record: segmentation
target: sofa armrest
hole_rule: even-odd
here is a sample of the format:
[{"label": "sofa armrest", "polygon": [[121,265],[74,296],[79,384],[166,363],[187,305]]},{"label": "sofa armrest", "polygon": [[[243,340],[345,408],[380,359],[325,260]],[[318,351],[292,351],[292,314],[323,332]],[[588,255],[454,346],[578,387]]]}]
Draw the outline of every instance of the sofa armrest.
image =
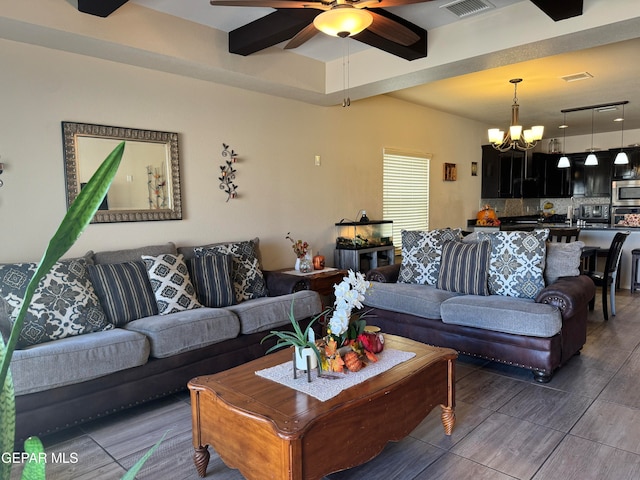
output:
[{"label": "sofa armrest", "polygon": [[399,276],[399,272],[401,264],[400,263],[394,264],[382,266],[371,270],[366,274],[366,279],[372,281],[383,283],[396,283]]},{"label": "sofa armrest", "polygon": [[573,277],[561,277],[554,283],[546,287],[540,291],[535,300],[536,302],[549,304],[559,308],[563,318],[572,316],[579,310],[581,306],[586,305],[595,296],[595,286],[593,281],[586,274]]},{"label": "sofa armrest", "polygon": [[301,277],[277,271],[263,271],[263,273],[268,292],[270,297],[294,293],[298,291],[310,289],[309,281],[303,277]]}]

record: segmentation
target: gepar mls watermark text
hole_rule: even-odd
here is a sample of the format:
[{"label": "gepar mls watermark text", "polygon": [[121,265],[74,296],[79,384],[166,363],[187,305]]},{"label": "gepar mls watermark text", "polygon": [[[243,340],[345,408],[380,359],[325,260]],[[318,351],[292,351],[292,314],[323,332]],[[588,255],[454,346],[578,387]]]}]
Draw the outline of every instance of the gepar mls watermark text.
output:
[{"label": "gepar mls watermark text", "polygon": [[69,453],[65,452],[36,452],[32,453],[24,452],[3,452],[0,456],[0,462],[4,464],[21,464],[31,462],[49,464],[76,464],[79,460],[78,452],[73,452]]}]

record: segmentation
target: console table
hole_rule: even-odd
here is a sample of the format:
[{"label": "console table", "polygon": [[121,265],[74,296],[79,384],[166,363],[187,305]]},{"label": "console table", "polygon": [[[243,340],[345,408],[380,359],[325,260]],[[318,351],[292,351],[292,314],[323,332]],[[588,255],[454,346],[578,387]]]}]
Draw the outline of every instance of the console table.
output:
[{"label": "console table", "polygon": [[334,262],[337,267],[343,269],[350,269],[356,271],[363,271],[363,257],[368,259],[368,266],[367,271],[382,265],[378,265],[379,258],[383,258],[386,264],[395,264],[395,247],[392,245],[381,246],[358,249],[335,249],[334,258]]}]

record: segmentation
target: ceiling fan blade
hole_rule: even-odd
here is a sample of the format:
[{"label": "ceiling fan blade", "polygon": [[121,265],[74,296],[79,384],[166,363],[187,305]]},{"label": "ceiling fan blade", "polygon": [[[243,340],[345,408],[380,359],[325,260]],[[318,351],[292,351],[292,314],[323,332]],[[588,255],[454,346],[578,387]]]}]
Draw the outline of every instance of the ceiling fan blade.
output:
[{"label": "ceiling fan blade", "polygon": [[429,1],[434,1],[432,0],[380,0],[380,2],[374,6],[377,8],[383,8],[400,6],[419,3],[425,3]]},{"label": "ceiling fan blade", "polygon": [[405,46],[408,46],[413,44],[420,40],[420,36],[415,33],[408,28],[393,20],[385,17],[370,10],[369,11],[373,17],[373,22],[367,29],[377,35],[395,43]]},{"label": "ceiling fan blade", "polygon": [[304,0],[306,1],[298,0],[210,0],[210,4],[213,6],[237,6],[260,7],[269,7],[278,9],[297,8],[315,8],[324,9],[323,1],[311,0]]},{"label": "ceiling fan blade", "polygon": [[312,22],[299,32],[285,45],[284,49],[293,49],[298,47],[315,36],[319,32],[316,28]]}]

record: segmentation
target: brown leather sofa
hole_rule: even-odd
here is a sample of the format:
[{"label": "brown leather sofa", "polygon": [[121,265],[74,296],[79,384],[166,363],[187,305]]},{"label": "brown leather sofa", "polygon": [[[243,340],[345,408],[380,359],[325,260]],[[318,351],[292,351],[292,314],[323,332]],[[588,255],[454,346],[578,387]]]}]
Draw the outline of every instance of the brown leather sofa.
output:
[{"label": "brown leather sofa", "polygon": [[[369,323],[379,326],[383,332],[403,336],[432,345],[453,348],[463,354],[524,368],[531,370],[536,381],[543,383],[549,382],[555,370],[580,351],[586,340],[586,329],[589,300],[595,295],[595,286],[589,277],[581,275],[574,277],[563,277],[541,290],[535,299],[535,303],[547,304],[557,307],[560,311],[562,322],[561,332],[549,337],[521,335],[481,328],[445,323],[439,318],[434,318],[401,312],[399,308],[388,309],[378,303],[374,308],[368,300],[364,302],[367,308],[371,308]],[[401,264],[395,264],[374,269],[368,272],[367,279],[374,282],[396,283]],[[376,284],[370,289],[375,292]],[[514,310],[514,317],[519,314]]]}]

